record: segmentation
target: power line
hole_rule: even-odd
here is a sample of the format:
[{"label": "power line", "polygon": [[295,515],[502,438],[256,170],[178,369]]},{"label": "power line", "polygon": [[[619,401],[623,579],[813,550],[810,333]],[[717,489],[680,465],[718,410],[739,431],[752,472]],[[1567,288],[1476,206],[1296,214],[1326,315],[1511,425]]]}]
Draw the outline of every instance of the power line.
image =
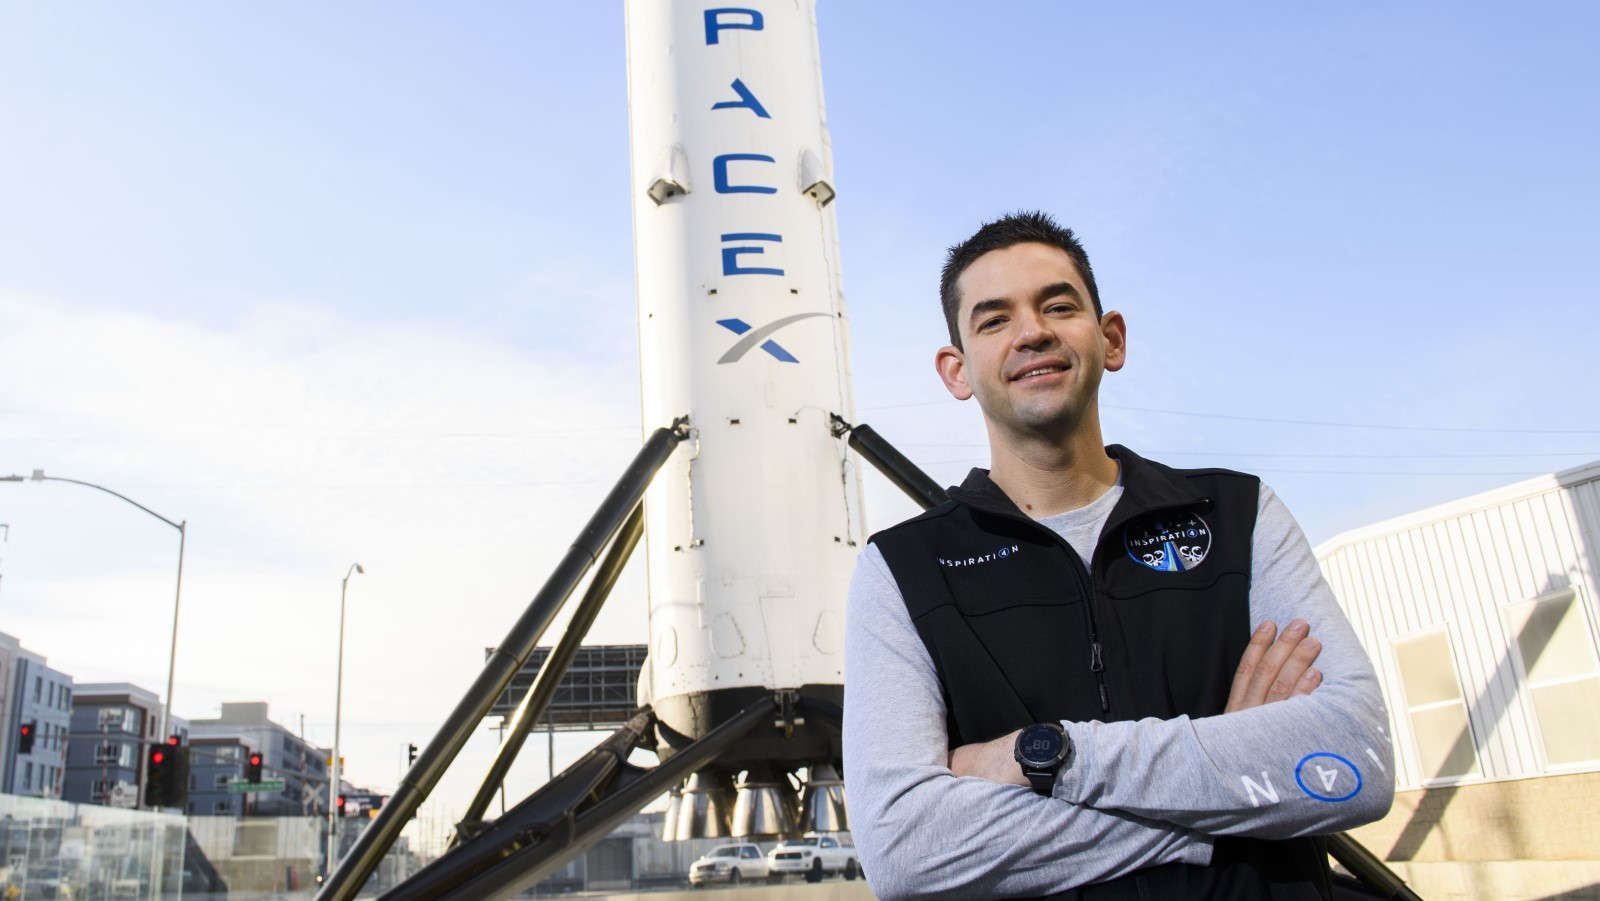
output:
[{"label": "power line", "polygon": [[[1150,450],[1147,455],[1154,457],[1189,456],[1220,457],[1274,458],[1387,459],[1468,459],[1562,457],[1585,456],[1600,457],[1600,452],[1584,450],[1561,452],[1454,454],[1378,454],[1356,453],[1286,453],[1245,451],[1173,450]],[[930,448],[988,448],[988,443],[898,443],[896,447],[909,448],[915,447]]]},{"label": "power line", "polygon": [[[1382,476],[1504,476],[1529,478],[1549,474],[1548,471],[1442,471],[1420,470],[1402,471],[1368,470],[1284,469],[1270,466],[1251,468],[1265,474],[1284,474]],[[928,461],[921,465],[925,466],[950,465],[954,464],[969,465],[988,462],[977,458],[960,458],[950,460]]]},{"label": "power line", "polygon": [[1106,408],[1142,412],[1241,421],[1346,428],[1356,428],[1403,431],[1518,434],[1580,434],[1589,435],[1600,434],[1600,430],[1505,429],[1501,428],[1417,426],[1288,419],[1167,410],[1121,405],[1101,404]]},{"label": "power line", "polygon": [[[1169,415],[1290,425],[1406,431],[1464,433],[1579,435],[1600,435],[1600,429],[1509,429],[1505,428],[1420,426],[1293,419],[1173,410],[1103,403],[1100,408]],[[946,400],[867,406],[859,407],[860,411],[896,409],[929,406],[940,406],[962,402],[952,399]]]}]

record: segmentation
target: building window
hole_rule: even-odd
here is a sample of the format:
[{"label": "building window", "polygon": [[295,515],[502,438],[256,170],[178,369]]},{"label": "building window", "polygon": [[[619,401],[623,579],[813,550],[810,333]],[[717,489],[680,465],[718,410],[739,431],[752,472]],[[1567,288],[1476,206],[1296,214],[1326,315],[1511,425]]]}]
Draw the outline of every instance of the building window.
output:
[{"label": "building window", "polygon": [[221,791],[226,791],[233,777],[229,774],[216,774],[214,777],[214,790]]},{"label": "building window", "polygon": [[66,711],[71,709],[71,703],[72,689],[69,687],[63,687],[61,702],[61,709]]},{"label": "building window", "polygon": [[139,711],[131,707],[115,706],[101,708],[98,713],[98,724],[101,731],[120,731],[138,735],[140,731]]},{"label": "building window", "polygon": [[91,801],[95,803],[102,803],[110,786],[110,781],[106,779],[97,779],[92,782],[90,787],[91,791]]},{"label": "building window", "polygon": [[1547,765],[1562,766],[1600,760],[1600,720],[1595,713],[1600,707],[1600,664],[1591,635],[1588,614],[1571,587],[1507,606],[1506,615],[1514,639],[1513,646],[1537,720]]},{"label": "building window", "polygon": [[228,814],[232,812],[230,801],[226,800],[221,800],[214,803],[213,814]]},{"label": "building window", "polygon": [[23,788],[27,790],[32,788],[33,765],[32,762],[26,762],[24,767]]},{"label": "building window", "polygon": [[40,703],[42,698],[43,690],[43,686],[42,677],[37,677],[36,675],[33,697],[33,701],[36,703]]},{"label": "building window", "polygon": [[108,764],[123,767],[132,767],[132,755],[130,746],[121,742],[99,742],[95,750],[95,763],[100,764]]},{"label": "building window", "polygon": [[1480,770],[1467,710],[1448,635],[1442,628],[1394,641],[1394,647],[1424,782],[1478,775]]}]

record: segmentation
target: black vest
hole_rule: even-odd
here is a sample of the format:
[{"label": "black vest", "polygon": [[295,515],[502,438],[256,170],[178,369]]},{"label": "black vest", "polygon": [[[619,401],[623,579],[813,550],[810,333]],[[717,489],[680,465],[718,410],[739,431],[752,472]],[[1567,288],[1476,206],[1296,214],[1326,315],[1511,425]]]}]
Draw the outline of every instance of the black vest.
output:
[{"label": "black vest", "polygon": [[[1258,478],[1221,469],[1175,470],[1113,445],[1106,450],[1121,463],[1123,491],[1092,552],[1092,578],[1079,557],[1057,534],[1028,517],[978,469],[942,505],[872,537],[885,559],[939,675],[946,706],[951,747],[988,740],[1036,722],[1196,718],[1223,713],[1234,672],[1251,634],[1249,607],[1252,537],[1259,500]],[[1053,897],[1078,899],[1259,898],[1329,898],[1326,851],[1318,840],[1270,841],[1222,837],[1207,868],[1171,863]]]}]

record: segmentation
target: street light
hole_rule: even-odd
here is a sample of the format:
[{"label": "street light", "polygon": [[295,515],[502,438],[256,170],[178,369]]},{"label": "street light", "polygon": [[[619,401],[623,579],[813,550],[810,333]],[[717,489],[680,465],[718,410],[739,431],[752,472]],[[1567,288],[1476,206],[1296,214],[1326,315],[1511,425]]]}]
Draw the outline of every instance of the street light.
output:
[{"label": "street light", "polygon": [[335,855],[336,839],[336,806],[333,802],[340,792],[341,766],[340,746],[342,711],[342,679],[346,601],[348,583],[353,574],[365,572],[360,563],[353,563],[349,568],[342,582],[341,591],[336,688],[335,736],[330,774],[328,808],[328,831],[325,872],[331,873],[336,861]]},{"label": "street light", "polygon": [[[186,540],[186,521],[175,522],[115,491],[96,484],[69,478],[45,476],[43,469],[34,469],[31,476],[31,481],[62,481],[89,487],[114,496],[132,505],[178,530],[180,538],[172,633],[166,694],[166,702],[162,710],[161,727],[157,735],[164,737],[169,735],[169,723],[172,705],[184,555]],[[18,475],[0,477],[0,481],[24,481],[25,477]]]}]

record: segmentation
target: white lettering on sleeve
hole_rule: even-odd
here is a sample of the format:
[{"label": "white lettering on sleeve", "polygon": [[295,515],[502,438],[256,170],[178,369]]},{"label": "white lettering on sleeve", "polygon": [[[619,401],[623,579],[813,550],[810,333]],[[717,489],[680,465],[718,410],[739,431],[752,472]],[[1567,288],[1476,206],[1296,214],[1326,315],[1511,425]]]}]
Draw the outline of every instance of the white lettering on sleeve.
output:
[{"label": "white lettering on sleeve", "polygon": [[1279,803],[1278,793],[1272,785],[1270,777],[1264,770],[1261,774],[1264,785],[1256,783],[1250,776],[1240,776],[1253,806],[1257,807],[1261,806],[1261,801],[1257,797],[1257,792],[1272,803]]},{"label": "white lettering on sleeve", "polygon": [[1319,775],[1325,792],[1331,794],[1334,784],[1338,780],[1339,772],[1337,769],[1322,768],[1319,764],[1316,768]]}]

